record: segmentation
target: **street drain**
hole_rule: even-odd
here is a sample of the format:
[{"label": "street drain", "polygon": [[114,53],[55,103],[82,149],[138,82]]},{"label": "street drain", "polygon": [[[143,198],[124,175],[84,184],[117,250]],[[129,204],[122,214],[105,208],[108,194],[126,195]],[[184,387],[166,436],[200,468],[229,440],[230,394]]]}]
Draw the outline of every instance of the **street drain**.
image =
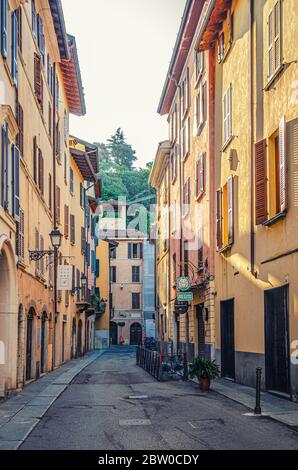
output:
[{"label": "street drain", "polygon": [[149,426],[151,425],[151,421],[147,419],[132,419],[128,420],[121,420],[119,421],[119,425],[124,427],[133,426]]}]

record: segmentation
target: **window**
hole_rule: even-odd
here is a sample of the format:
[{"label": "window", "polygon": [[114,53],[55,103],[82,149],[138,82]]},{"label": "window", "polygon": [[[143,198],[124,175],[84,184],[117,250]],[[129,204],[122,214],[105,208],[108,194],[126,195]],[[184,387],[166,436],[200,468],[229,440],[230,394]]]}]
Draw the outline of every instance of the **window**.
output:
[{"label": "window", "polygon": [[70,215],[70,241],[73,246],[75,243],[75,217],[74,215]]},{"label": "window", "polygon": [[190,118],[188,118],[185,122],[184,126],[182,130],[182,157],[184,161],[187,157],[189,153],[190,149]]},{"label": "window", "polygon": [[38,186],[40,191],[43,196],[44,194],[44,162],[43,155],[41,149],[38,149]]},{"label": "window", "polygon": [[82,254],[84,254],[86,250],[86,232],[85,227],[81,227],[81,250]]},{"label": "window", "polygon": [[80,183],[80,205],[83,209],[85,206],[85,189],[82,183]]},{"label": "window", "polygon": [[8,4],[7,0],[1,0],[1,52],[4,59],[7,59],[8,53],[8,31],[7,18]]},{"label": "window", "polygon": [[255,162],[256,206],[256,225],[263,224],[275,218],[276,216],[285,214],[287,207],[287,192],[286,169],[286,122],[284,117],[280,123],[279,129],[269,138],[267,143],[266,139],[259,142],[255,145]]},{"label": "window", "polygon": [[173,209],[172,207],[173,215],[172,234],[176,232],[177,230],[177,204],[176,199],[173,204]]},{"label": "window", "polygon": [[64,152],[64,181],[66,185],[67,183],[67,177],[68,163],[67,152]]},{"label": "window", "polygon": [[142,243],[129,243],[128,246],[128,258],[131,259],[142,259],[143,257],[143,247]]},{"label": "window", "polygon": [[80,302],[81,298],[81,293],[79,288],[81,287],[81,274],[79,269],[77,269],[76,272],[76,286],[74,286],[78,288],[77,291],[77,302]]},{"label": "window", "polygon": [[58,225],[60,225],[61,221],[61,212],[60,207],[61,195],[61,191],[59,186],[56,186],[56,220]]},{"label": "window", "polygon": [[200,270],[203,266],[203,227],[200,227],[198,234],[198,267]]},{"label": "window", "polygon": [[219,64],[223,61],[225,52],[225,37],[223,32],[222,32],[219,37],[218,44],[218,62]]},{"label": "window", "polygon": [[[40,237],[39,232],[36,227],[35,230],[35,250],[38,251],[39,251],[39,249]],[[40,260],[37,260],[35,263],[35,267],[36,275],[40,275]]]},{"label": "window", "polygon": [[49,206],[49,210],[52,211],[52,176],[50,172],[49,174],[49,200],[48,202]]},{"label": "window", "polygon": [[230,85],[226,92],[224,96],[223,103],[223,113],[224,133],[224,144],[228,143],[232,136],[232,86],[230,83]]},{"label": "window", "polygon": [[203,84],[201,83],[199,88],[199,92],[195,99],[195,104],[194,125],[194,133],[198,133],[206,121],[207,103],[207,83]]},{"label": "window", "polygon": [[7,211],[9,203],[8,184],[8,167],[9,157],[8,152],[9,148],[8,131],[8,125],[7,123],[2,127],[1,134],[2,139],[1,140],[1,201],[2,207]]},{"label": "window", "polygon": [[133,266],[132,269],[132,282],[135,283],[139,283],[140,281],[140,267],[138,266]]},{"label": "window", "polygon": [[282,39],[281,35],[282,29],[282,2],[279,0],[275,3],[273,10],[270,13],[268,19],[268,79],[272,78],[278,71],[282,64]]},{"label": "window", "polygon": [[101,264],[99,259],[97,259],[96,262],[96,278],[99,278],[101,274]]},{"label": "window", "polygon": [[43,20],[42,18],[38,13],[37,18],[37,37],[38,45],[44,64],[45,56],[45,42],[44,31]]},{"label": "window", "polygon": [[18,20],[16,11],[13,11],[11,17],[11,70],[13,81],[16,87],[18,86],[18,46],[19,42],[18,29]]},{"label": "window", "polygon": [[52,137],[52,108],[50,102],[48,105],[48,130],[50,138]]},{"label": "window", "polygon": [[110,251],[110,255],[111,259],[116,259],[117,255],[117,251],[115,247],[114,249],[113,249]]},{"label": "window", "polygon": [[64,235],[67,240],[69,236],[69,208],[66,204],[64,207]]},{"label": "window", "polygon": [[231,175],[228,180],[224,187],[217,191],[217,248],[219,251],[230,246],[234,243],[234,179]]},{"label": "window", "polygon": [[176,180],[177,176],[177,169],[178,151],[178,145],[175,145],[172,151],[171,156],[171,177],[172,183]]},{"label": "window", "polygon": [[196,50],[195,51],[195,77],[197,82],[204,72],[205,60],[204,52],[200,52]]},{"label": "window", "polygon": [[74,173],[72,168],[70,166],[70,192],[73,196],[74,194]]},{"label": "window", "polygon": [[19,261],[20,262],[24,263],[25,251],[25,227],[24,216],[24,212],[21,208],[20,211],[20,216],[19,221],[17,224],[17,230],[16,232],[17,236],[16,245],[16,250]]},{"label": "window", "polygon": [[117,281],[117,269],[114,265],[113,267],[112,265],[110,274],[111,278],[111,281],[112,283],[116,283]]},{"label": "window", "polygon": [[141,306],[140,303],[140,293],[132,293],[132,309],[135,310],[139,310]]},{"label": "window", "polygon": [[200,156],[199,160],[196,162],[195,167],[195,197],[198,198],[205,192],[205,188],[206,174],[205,176],[206,170],[206,154],[202,153]]},{"label": "window", "polygon": [[[42,276],[44,275],[45,269],[44,263],[44,259],[43,257],[40,261],[40,271]],[[40,250],[43,251],[44,251],[44,240],[43,236],[40,236]]]},{"label": "window", "polygon": [[35,53],[34,56],[34,87],[35,95],[37,99],[42,111],[43,111],[43,81],[41,69],[41,59],[40,55]]},{"label": "window", "polygon": [[36,9],[35,0],[32,0],[31,5],[32,22],[32,31],[35,38],[36,36]]},{"label": "window", "polygon": [[20,152],[21,156],[23,156],[24,150],[24,116],[23,109],[19,102],[17,100],[16,109],[16,118],[19,130],[16,140],[16,144]]},{"label": "window", "polygon": [[18,30],[18,47],[20,52],[22,53],[22,17],[22,10],[21,5],[16,11],[17,16]]},{"label": "window", "polygon": [[34,181],[37,185],[38,181],[38,165],[37,154],[38,150],[37,145],[37,140],[36,135],[33,139],[33,175]]},{"label": "window", "polygon": [[188,213],[189,215],[190,205],[190,177],[188,177],[184,186],[183,195],[183,203],[184,205],[183,210],[183,214],[185,217]]}]

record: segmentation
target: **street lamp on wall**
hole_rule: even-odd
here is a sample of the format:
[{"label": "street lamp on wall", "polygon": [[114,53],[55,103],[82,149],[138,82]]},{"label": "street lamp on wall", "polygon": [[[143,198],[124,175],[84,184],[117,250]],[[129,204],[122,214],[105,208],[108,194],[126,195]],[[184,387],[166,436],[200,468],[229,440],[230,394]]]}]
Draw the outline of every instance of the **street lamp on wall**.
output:
[{"label": "street lamp on wall", "polygon": [[29,253],[30,261],[38,261],[45,257],[46,256],[52,256],[55,252],[57,250],[61,247],[62,240],[62,236],[61,232],[57,229],[53,230],[52,231],[49,235],[54,250],[34,250],[36,251],[29,250]]}]

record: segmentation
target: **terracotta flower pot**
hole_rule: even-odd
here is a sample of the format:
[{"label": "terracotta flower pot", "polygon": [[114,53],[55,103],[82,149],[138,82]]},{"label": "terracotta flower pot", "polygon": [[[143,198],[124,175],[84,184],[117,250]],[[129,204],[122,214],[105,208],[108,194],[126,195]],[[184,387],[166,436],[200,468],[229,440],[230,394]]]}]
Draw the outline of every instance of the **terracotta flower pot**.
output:
[{"label": "terracotta flower pot", "polygon": [[210,386],[211,382],[210,379],[202,378],[199,379],[199,384],[200,390],[204,391],[208,391],[210,390]]}]

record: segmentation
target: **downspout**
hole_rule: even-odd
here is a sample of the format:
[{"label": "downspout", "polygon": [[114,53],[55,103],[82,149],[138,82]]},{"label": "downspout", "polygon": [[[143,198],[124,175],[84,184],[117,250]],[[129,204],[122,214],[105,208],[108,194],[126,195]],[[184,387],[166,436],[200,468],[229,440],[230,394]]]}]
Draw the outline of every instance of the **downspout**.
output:
[{"label": "downspout", "polygon": [[253,28],[254,6],[254,0],[250,0],[250,204],[251,208],[250,223],[250,269],[251,273],[255,276],[255,232],[254,221],[255,217],[254,204],[254,140],[254,84],[253,75],[254,71],[253,62],[254,57],[253,54]]},{"label": "downspout", "polygon": [[[56,64],[54,61],[53,66],[53,84],[54,82],[53,91],[53,140],[52,138],[53,146],[53,213],[54,229],[57,229],[57,220],[56,205],[57,201],[56,188]],[[54,371],[56,359],[56,335],[57,313],[58,315],[57,308],[58,299],[57,296],[57,277],[58,255],[58,249],[54,247],[54,278],[53,283],[54,295],[53,330],[53,335],[52,358],[52,368]]]}]

